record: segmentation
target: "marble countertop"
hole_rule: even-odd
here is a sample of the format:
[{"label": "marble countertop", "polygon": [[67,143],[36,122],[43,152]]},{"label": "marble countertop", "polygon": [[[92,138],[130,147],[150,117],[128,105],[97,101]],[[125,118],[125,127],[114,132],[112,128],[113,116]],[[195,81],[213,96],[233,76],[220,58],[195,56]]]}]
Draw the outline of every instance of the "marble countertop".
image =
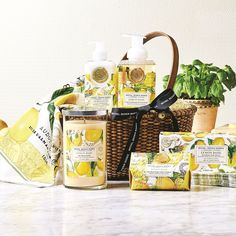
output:
[{"label": "marble countertop", "polygon": [[140,235],[148,235],[152,236],[161,235],[166,236],[170,235],[179,236],[185,236],[210,235],[221,236],[236,235],[236,188],[208,187],[203,187],[194,186],[190,192],[156,191],[130,191],[127,183],[121,183],[110,183],[108,189],[102,190],[81,190],[67,189],[62,186],[57,186],[46,188],[38,188],[27,186],[3,183],[0,183],[0,235],[9,236],[17,235],[21,236],[30,235],[50,236],[97,235],[122,236],[129,235],[133,236]]}]

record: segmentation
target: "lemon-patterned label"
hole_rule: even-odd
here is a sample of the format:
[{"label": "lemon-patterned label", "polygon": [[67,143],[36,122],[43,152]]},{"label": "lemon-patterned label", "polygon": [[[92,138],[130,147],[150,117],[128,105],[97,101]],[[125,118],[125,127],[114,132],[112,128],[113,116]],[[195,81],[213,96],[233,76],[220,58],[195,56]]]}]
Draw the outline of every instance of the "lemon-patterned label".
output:
[{"label": "lemon-patterned label", "polygon": [[180,153],[174,155],[170,154],[162,153],[131,153],[130,170],[130,185],[131,189],[136,190],[142,189],[145,190],[163,190],[161,189],[170,190],[190,190],[190,174],[188,160],[184,158],[182,154]]},{"label": "lemon-patterned label", "polygon": [[190,166],[190,170],[196,173],[215,173],[236,172],[236,135],[230,134],[217,134],[201,132],[200,133],[178,132],[161,132],[160,139],[160,151],[169,153],[169,152],[173,153],[180,152],[185,156],[189,158]]},{"label": "lemon-patterned label", "polygon": [[75,129],[67,129],[65,133],[66,135],[64,138],[64,173],[67,178],[74,178],[93,177],[104,176],[105,162],[105,153],[103,139],[103,129],[95,128],[97,129],[81,129],[83,130]]},{"label": "lemon-patterned label", "polygon": [[151,103],[154,99],[156,95],[155,89],[156,81],[155,65],[142,65],[141,67],[138,65],[119,65],[118,68],[118,107],[138,107],[147,105]]}]

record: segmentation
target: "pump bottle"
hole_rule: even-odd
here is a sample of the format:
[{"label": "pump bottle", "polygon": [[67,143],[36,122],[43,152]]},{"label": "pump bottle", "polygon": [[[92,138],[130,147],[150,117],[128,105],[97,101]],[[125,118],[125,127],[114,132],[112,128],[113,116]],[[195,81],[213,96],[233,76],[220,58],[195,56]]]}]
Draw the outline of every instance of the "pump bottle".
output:
[{"label": "pump bottle", "polygon": [[128,51],[127,56],[128,60],[122,60],[118,66],[118,107],[123,107],[127,108],[144,106],[152,102],[156,95],[155,89],[156,79],[156,66],[153,60],[147,60],[148,55],[146,50],[143,44],[143,40],[144,36],[138,35],[124,35],[127,37],[131,37],[131,47]]},{"label": "pump bottle", "polygon": [[105,109],[110,110],[116,105],[117,101],[117,76],[115,76],[115,64],[111,61],[107,61],[107,52],[104,46],[104,42],[95,42],[96,47],[93,53],[92,60],[87,62],[85,65],[85,91],[84,89],[85,97],[85,105],[87,109]]}]

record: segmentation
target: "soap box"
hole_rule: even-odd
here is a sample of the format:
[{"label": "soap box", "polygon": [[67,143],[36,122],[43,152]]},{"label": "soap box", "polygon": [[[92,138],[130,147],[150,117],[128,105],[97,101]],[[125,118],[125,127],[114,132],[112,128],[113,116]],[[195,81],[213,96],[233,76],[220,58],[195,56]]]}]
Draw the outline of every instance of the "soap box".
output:
[{"label": "soap box", "polygon": [[223,186],[236,187],[236,135],[231,134],[203,133],[204,132],[199,133],[169,132],[161,132],[160,137],[160,152],[170,153],[181,152],[185,158],[189,159],[190,170],[193,172],[193,176],[194,184],[209,185]]},{"label": "soap box", "polygon": [[188,160],[183,158],[182,153],[171,153],[167,154],[165,153],[132,153],[131,156],[129,171],[130,188],[133,190],[190,190],[191,174],[189,167]]}]

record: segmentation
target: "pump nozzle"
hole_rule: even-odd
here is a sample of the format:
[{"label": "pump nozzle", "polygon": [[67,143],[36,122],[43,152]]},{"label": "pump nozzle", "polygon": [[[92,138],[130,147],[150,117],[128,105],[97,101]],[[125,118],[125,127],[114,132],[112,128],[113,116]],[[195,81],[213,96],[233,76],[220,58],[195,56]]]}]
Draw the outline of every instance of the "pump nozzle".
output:
[{"label": "pump nozzle", "polygon": [[142,35],[130,34],[125,34],[124,37],[130,37],[131,39],[131,47],[128,51],[127,56],[129,60],[134,61],[145,61],[147,58],[147,52],[143,45],[143,38],[145,38],[146,37]]},{"label": "pump nozzle", "polygon": [[107,59],[107,51],[106,51],[104,43],[100,41],[92,41],[94,42],[90,42],[90,44],[95,44],[95,49],[92,55],[94,61],[102,61]]}]

